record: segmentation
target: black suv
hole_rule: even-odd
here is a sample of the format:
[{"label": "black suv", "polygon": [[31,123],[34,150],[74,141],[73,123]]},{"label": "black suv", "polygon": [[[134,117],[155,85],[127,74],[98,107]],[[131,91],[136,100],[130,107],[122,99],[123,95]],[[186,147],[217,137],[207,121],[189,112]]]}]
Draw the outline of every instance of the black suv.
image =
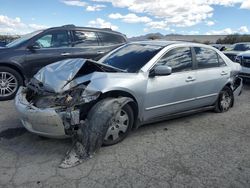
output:
[{"label": "black suv", "polygon": [[67,58],[85,58],[97,60],[113,49],[127,42],[126,36],[118,32],[113,31],[110,29],[102,29],[83,27],[77,27],[73,25],[64,25],[66,26],[56,27],[38,31],[25,35],[18,39],[10,43],[4,48],[0,48],[0,101],[5,100],[12,99],[15,95],[20,85],[24,84],[26,80],[30,79],[36,72],[46,65]]}]

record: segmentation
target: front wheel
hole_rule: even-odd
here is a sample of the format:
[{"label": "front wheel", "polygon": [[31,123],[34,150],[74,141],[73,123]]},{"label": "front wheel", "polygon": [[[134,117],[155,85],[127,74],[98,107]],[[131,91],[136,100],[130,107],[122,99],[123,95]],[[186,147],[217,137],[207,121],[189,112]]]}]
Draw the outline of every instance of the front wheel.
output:
[{"label": "front wheel", "polygon": [[112,118],[109,123],[109,127],[105,136],[103,143],[103,145],[108,146],[116,144],[120,142],[125,139],[131,130],[132,127],[134,122],[134,116],[133,111],[129,104],[127,104],[113,117]]},{"label": "front wheel", "polygon": [[234,97],[233,92],[231,88],[227,86],[225,86],[219,94],[219,96],[216,102],[215,107],[215,112],[220,113],[228,111],[233,105],[234,101]]},{"label": "front wheel", "polygon": [[21,86],[23,84],[23,80],[21,76],[18,72],[11,68],[3,66],[1,67],[0,65],[0,101],[13,99],[15,96],[20,85]]}]

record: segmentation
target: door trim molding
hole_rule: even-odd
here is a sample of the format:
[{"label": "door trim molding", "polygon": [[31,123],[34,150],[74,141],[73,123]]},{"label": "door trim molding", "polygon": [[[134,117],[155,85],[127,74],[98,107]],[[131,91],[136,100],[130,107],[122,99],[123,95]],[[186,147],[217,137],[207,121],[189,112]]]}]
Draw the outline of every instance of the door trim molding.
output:
[{"label": "door trim molding", "polygon": [[175,102],[165,104],[159,105],[154,106],[146,108],[145,110],[147,111],[152,110],[159,108],[170,106],[183,103],[192,101],[197,100],[198,100],[210,97],[217,96],[218,94],[219,93],[215,93],[211,94],[198,97],[188,99]]}]

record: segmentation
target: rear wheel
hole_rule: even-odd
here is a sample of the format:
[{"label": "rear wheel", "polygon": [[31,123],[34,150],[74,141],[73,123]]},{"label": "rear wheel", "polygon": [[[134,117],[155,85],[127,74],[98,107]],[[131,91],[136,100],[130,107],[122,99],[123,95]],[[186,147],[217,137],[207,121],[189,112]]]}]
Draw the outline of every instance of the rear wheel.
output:
[{"label": "rear wheel", "polygon": [[220,113],[228,111],[233,105],[234,101],[234,97],[233,92],[231,88],[227,86],[225,86],[220,93],[215,106],[215,112]]},{"label": "rear wheel", "polygon": [[18,72],[11,68],[3,66],[4,67],[0,67],[0,101],[13,99],[15,96],[19,87],[23,84],[23,80],[21,76]]}]

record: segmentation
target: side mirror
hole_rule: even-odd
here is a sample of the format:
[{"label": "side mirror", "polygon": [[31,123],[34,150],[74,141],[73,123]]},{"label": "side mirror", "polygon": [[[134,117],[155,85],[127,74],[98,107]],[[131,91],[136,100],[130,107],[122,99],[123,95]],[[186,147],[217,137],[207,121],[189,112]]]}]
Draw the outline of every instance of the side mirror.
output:
[{"label": "side mirror", "polygon": [[27,49],[31,50],[35,50],[40,49],[40,46],[39,45],[35,43],[35,44],[28,46]]},{"label": "side mirror", "polygon": [[163,76],[170,75],[172,72],[172,68],[168,66],[163,65],[159,65],[157,66],[150,71],[149,75],[150,77],[159,76]]}]

